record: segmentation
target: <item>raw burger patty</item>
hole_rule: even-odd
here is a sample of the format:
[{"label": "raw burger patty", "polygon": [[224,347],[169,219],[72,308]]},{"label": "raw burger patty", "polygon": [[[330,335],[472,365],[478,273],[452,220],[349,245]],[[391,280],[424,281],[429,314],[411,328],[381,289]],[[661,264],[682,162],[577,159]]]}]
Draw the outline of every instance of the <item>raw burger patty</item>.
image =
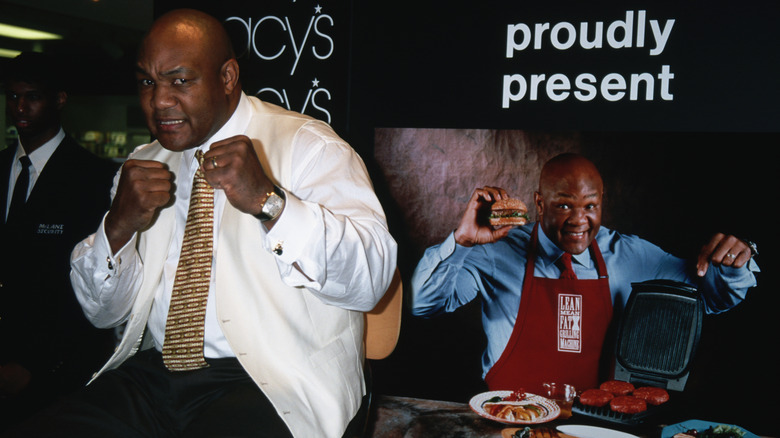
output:
[{"label": "raw burger patty", "polygon": [[623,381],[611,380],[613,381],[606,381],[600,385],[599,389],[610,392],[616,396],[620,396],[627,395],[631,394],[634,389],[633,384]]},{"label": "raw burger patty", "polygon": [[615,396],[610,392],[599,389],[587,389],[579,396],[581,404],[589,406],[600,407],[607,405]]},{"label": "raw burger patty", "polygon": [[666,402],[669,400],[669,394],[665,389],[656,387],[651,387],[640,387],[633,391],[634,396],[641,399],[645,401],[649,404],[657,406]]},{"label": "raw burger patty", "polygon": [[626,414],[634,414],[642,412],[646,410],[647,406],[645,401],[633,396],[618,396],[610,401],[610,407],[613,411]]}]

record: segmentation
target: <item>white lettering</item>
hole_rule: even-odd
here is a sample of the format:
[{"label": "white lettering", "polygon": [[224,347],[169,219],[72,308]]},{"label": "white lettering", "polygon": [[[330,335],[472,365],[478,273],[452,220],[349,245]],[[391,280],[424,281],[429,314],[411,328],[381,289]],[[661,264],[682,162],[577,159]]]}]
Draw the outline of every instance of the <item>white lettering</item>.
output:
[{"label": "white lettering", "polygon": [[603,22],[596,22],[595,24],[594,37],[592,41],[588,41],[587,36],[588,27],[588,23],[584,22],[580,24],[580,44],[584,49],[602,48],[603,32]]},{"label": "white lettering", "polygon": [[[601,83],[601,93],[607,101],[616,101],[622,99],[626,93],[621,90],[625,90],[626,84],[625,79],[620,74],[612,73],[605,76]],[[616,89],[618,92],[613,93]]]},{"label": "white lettering", "polygon": [[535,25],[535,34],[534,49],[538,50],[542,48],[542,41],[544,32],[550,28],[549,23],[540,23]]},{"label": "white lettering", "polygon": [[[588,73],[584,73],[577,76],[575,80],[575,84],[579,91],[575,91],[574,94],[577,99],[581,101],[589,101],[594,99],[597,95],[597,89],[594,85],[597,81],[596,77],[592,74]],[[587,93],[583,93],[584,90]]]},{"label": "white lettering", "polygon": [[246,46],[243,52],[238,52],[237,50],[236,56],[241,57],[250,50],[251,43],[251,39],[249,36],[251,33],[251,24],[245,21],[239,17],[230,17],[225,20],[227,24],[227,22],[236,21],[240,23],[244,29],[247,36],[246,42]]},{"label": "white lettering", "polygon": [[320,89],[315,90],[311,98],[312,103],[312,107],[318,110],[327,116],[325,120],[327,123],[331,123],[331,117],[330,112],[316,103],[315,98],[320,94],[324,93],[328,101],[332,100],[329,90],[322,88],[318,88]]},{"label": "white lettering", "polygon": [[[512,58],[515,51],[522,51],[530,45],[531,37],[531,31],[529,27],[522,23],[514,25],[508,25],[506,57],[508,58]],[[523,39],[519,44],[516,40],[516,34],[519,29],[522,33]]]},{"label": "white lettering", "polygon": [[[325,121],[331,124],[331,115],[329,111],[321,105],[316,103],[315,98],[319,95],[323,95],[329,102],[331,99],[331,94],[329,90],[325,88],[319,88],[315,85],[312,89],[309,89],[302,105],[295,111],[306,114],[310,102],[313,108],[325,115]],[[293,110],[291,100],[288,95],[287,90],[283,88],[280,93],[280,91],[271,87],[266,87],[257,91],[254,95],[259,97],[263,94],[270,94],[277,103],[289,110]],[[271,99],[263,99],[267,101],[271,101]]]},{"label": "white lettering", "polygon": [[250,40],[252,47],[254,53],[260,58],[266,60],[272,60],[277,58],[283,53],[286,48],[286,45],[282,44],[278,52],[272,55],[264,55],[259,52],[255,43],[255,39],[257,31],[261,24],[267,20],[270,20],[278,22],[283,30],[287,30],[284,22],[277,17],[269,16],[260,19],[252,31]]},{"label": "white lettering", "polygon": [[629,96],[630,100],[634,101],[638,99],[638,90],[640,82],[644,82],[645,86],[645,100],[649,101],[653,100],[654,76],[648,73],[644,73],[642,74],[632,74],[630,83],[631,83]]},{"label": "white lettering", "polygon": [[553,74],[548,81],[546,87],[547,94],[550,99],[554,101],[561,101],[566,99],[569,95],[569,91],[565,91],[560,93],[557,92],[563,90],[570,90],[570,83],[568,77],[562,74]]},{"label": "white lettering", "polygon": [[539,84],[545,80],[546,76],[544,74],[540,75],[531,75],[530,96],[530,100],[536,101],[538,98],[538,88]]},{"label": "white lettering", "polygon": [[333,40],[329,35],[325,34],[320,31],[319,24],[322,19],[327,19],[332,27],[334,24],[333,19],[328,15],[322,15],[316,18],[315,25],[315,31],[316,35],[323,37],[329,44],[329,51],[323,55],[319,55],[317,52],[316,47],[312,46],[312,51],[315,57],[322,60],[329,58],[333,54],[335,45]]},{"label": "white lettering", "polygon": [[636,33],[636,47],[640,48],[644,47],[645,33],[645,27],[646,13],[643,9],[637,12]]},{"label": "white lettering", "polygon": [[[527,91],[527,83],[524,77],[518,74],[512,75],[504,75],[502,99],[502,108],[509,108],[510,101],[519,101],[524,98]],[[516,92],[512,92],[513,85],[517,85],[518,91]]]},{"label": "white lettering", "polygon": [[663,100],[673,100],[673,95],[669,91],[669,82],[674,78],[674,74],[670,72],[670,67],[667,65],[662,65],[662,72],[658,74],[658,77],[661,81],[661,88],[660,95]]},{"label": "white lettering", "polygon": [[290,73],[291,77],[294,73],[300,59],[300,56],[303,50],[307,40],[314,21],[314,18],[311,19],[308,25],[302,41],[301,40],[300,49],[297,46],[293,33],[292,28],[290,25],[288,17],[285,17],[285,21],[288,25],[290,40],[293,45],[293,50],[295,54],[295,60]]},{"label": "white lettering", "polygon": [[[575,27],[571,24],[567,22],[563,22],[554,26],[551,33],[551,40],[553,45],[556,49],[563,50],[570,49],[568,48],[572,47],[576,40],[576,31]],[[568,37],[565,42],[561,42],[559,38],[559,34],[562,29],[568,33]]]},{"label": "white lettering", "polygon": [[[247,53],[252,54],[265,61],[274,61],[281,58],[287,51],[288,45],[283,42],[286,38],[292,46],[293,63],[291,67],[290,76],[294,75],[298,65],[308,44],[311,44],[311,52],[316,59],[323,60],[330,58],[335,50],[335,43],[333,39],[327,32],[328,26],[333,27],[334,23],[332,16],[325,14],[324,15],[312,16],[305,30],[300,38],[296,38],[296,33],[289,17],[266,16],[259,19],[253,24],[252,18],[245,19],[236,16],[232,16],[226,19],[224,23],[237,23],[240,27],[242,34],[246,33],[246,42],[242,53],[237,53],[238,58]],[[263,44],[263,49],[258,44],[259,35],[264,32],[276,32],[260,39]],[[319,40],[324,41],[326,49],[324,51],[316,46]],[[312,34],[318,38],[311,38]]]},{"label": "white lettering", "polygon": [[[633,25],[633,11],[627,11],[625,21],[618,20],[609,25],[607,32],[607,41],[610,47],[617,49],[622,48],[628,48],[632,47]],[[618,41],[616,35],[620,29],[623,33],[623,39]]]},{"label": "white lettering", "polygon": [[[634,101],[640,100],[651,101],[655,98],[657,88],[658,94],[662,100],[671,101],[674,97],[670,89],[672,80],[674,76],[668,65],[663,65],[660,72],[655,76],[650,73],[635,73],[625,76],[619,73],[609,73],[599,79],[591,73],[582,73],[575,77],[573,89],[569,76],[561,73],[555,73],[550,75],[542,74],[531,74],[527,78],[521,74],[503,75],[502,108],[509,108],[512,102],[519,102],[527,98],[531,101],[540,100],[539,89],[543,85],[542,92],[547,99],[557,102],[563,101],[572,96],[579,101],[591,101],[600,95],[605,100],[611,102],[621,101],[628,95],[629,100]],[[645,87],[644,99],[641,97],[640,88]]]},{"label": "white lettering", "polygon": [[[279,105],[280,104],[284,104],[286,103],[286,99],[275,89],[269,87],[265,87],[257,91],[255,94],[258,98],[261,94],[266,93],[270,93],[274,95],[278,100]],[[287,105],[287,109],[290,110],[289,105]]]},{"label": "white lettering", "polygon": [[[646,10],[626,11],[624,19],[612,21],[605,29],[604,22],[598,21],[593,23],[581,22],[579,26],[579,39],[577,35],[577,27],[571,23],[564,21],[553,24],[548,22],[536,23],[531,26],[525,23],[507,24],[506,47],[505,54],[506,58],[513,58],[515,52],[520,52],[532,46],[534,50],[540,50],[544,48],[546,37],[553,48],[565,50],[572,48],[577,42],[582,49],[602,49],[604,38],[611,49],[644,48],[646,44],[647,22],[656,46],[649,53],[654,56],[661,54],[665,48],[670,36],[675,20],[667,19],[662,28],[658,19],[648,20]],[[591,28],[592,23],[592,38],[588,32]]]},{"label": "white lettering", "polygon": [[651,20],[650,25],[653,35],[654,39],[656,42],[656,47],[650,51],[650,55],[654,56],[658,55],[662,53],[665,47],[675,21],[674,19],[667,20],[663,30],[658,27],[658,22],[655,20]]}]

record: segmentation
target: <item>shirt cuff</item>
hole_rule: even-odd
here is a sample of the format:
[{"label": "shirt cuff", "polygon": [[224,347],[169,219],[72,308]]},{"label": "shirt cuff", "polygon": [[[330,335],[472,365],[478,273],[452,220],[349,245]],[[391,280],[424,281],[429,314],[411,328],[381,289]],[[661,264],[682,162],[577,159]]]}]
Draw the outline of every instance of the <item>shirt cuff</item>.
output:
[{"label": "shirt cuff", "polygon": [[448,263],[458,265],[462,264],[471,248],[457,244],[454,236],[454,232],[451,232],[445,240],[438,246],[438,254],[441,261],[447,260]]},{"label": "shirt cuff", "polygon": [[275,254],[279,260],[287,264],[291,265],[299,259],[306,249],[307,242],[309,242],[311,233],[318,228],[318,222],[322,221],[306,205],[303,201],[285,191],[285,204],[284,209],[273,227],[267,234],[264,243],[265,249]]},{"label": "shirt cuff", "polygon": [[96,233],[96,241],[93,249],[100,259],[106,258],[104,267],[113,277],[121,273],[122,259],[129,260],[133,255],[134,249],[136,245],[137,233],[134,233],[130,240],[115,254],[112,253],[110,244],[107,237],[104,226],[105,215]]}]

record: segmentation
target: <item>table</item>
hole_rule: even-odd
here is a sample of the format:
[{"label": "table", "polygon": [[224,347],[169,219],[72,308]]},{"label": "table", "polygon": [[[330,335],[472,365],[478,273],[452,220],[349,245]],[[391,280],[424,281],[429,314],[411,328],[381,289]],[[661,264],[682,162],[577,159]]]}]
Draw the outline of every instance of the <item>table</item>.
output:
[{"label": "table", "polygon": [[379,438],[409,438],[424,437],[428,438],[447,437],[471,438],[475,437],[500,437],[503,425],[483,418],[472,412],[468,405],[460,403],[391,396],[381,396],[376,399],[372,414],[373,418],[369,425],[369,436]]},{"label": "table", "polygon": [[[468,404],[454,402],[381,395],[374,398],[367,436],[374,438],[500,438],[502,430],[508,426],[481,417],[472,411]],[[565,420],[556,420],[544,425],[551,427],[563,424],[588,424],[620,430],[620,426],[600,424],[591,419],[579,417],[575,414],[572,418]],[[625,430],[641,438],[657,438],[661,436],[662,426],[650,425],[641,429]]]}]

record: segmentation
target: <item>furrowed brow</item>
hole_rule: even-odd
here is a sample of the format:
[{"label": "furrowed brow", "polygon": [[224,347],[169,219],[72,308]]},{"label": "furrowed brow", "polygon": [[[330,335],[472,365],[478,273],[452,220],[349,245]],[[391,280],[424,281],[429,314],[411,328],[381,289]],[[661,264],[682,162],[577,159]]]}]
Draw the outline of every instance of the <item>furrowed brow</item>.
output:
[{"label": "furrowed brow", "polygon": [[176,76],[188,73],[190,72],[190,69],[189,69],[185,67],[176,67],[176,68],[166,71],[160,73],[161,76],[166,77]]}]

